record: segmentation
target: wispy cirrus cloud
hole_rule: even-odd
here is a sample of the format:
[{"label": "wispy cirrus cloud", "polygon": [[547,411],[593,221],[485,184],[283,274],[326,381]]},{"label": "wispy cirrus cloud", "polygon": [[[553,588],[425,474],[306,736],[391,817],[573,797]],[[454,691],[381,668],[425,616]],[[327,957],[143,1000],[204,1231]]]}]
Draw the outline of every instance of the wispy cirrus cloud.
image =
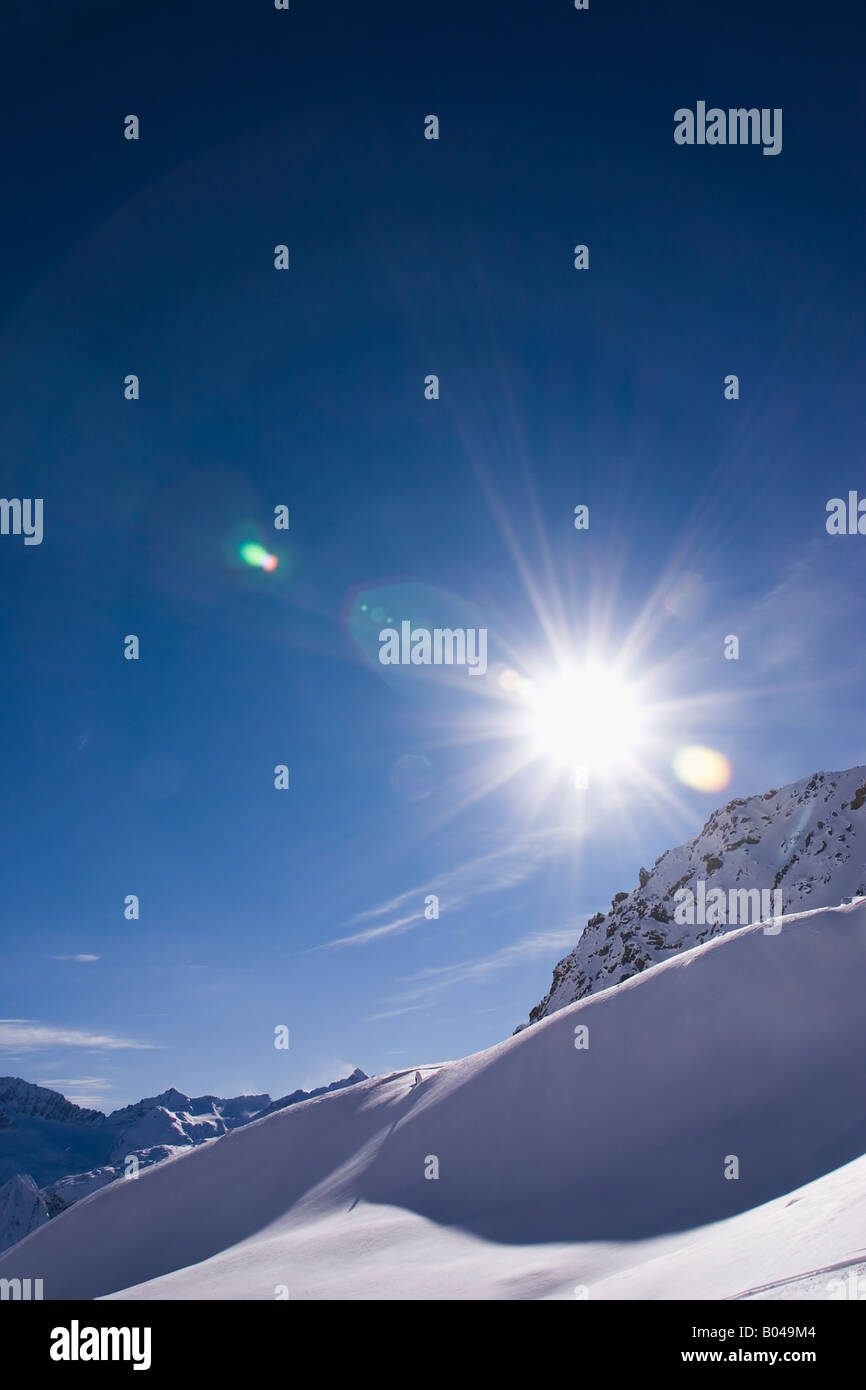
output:
[{"label": "wispy cirrus cloud", "polygon": [[[820,663],[820,674],[807,683],[801,670],[805,657],[828,650],[844,649],[850,633],[858,623],[861,588],[850,565],[849,553],[829,540],[831,563],[826,560],[827,535],[823,535],[806,543],[781,580],[744,610],[735,629],[747,637],[754,655],[755,675],[787,676],[798,692],[818,685],[826,691],[830,686],[829,663]],[[861,651],[851,651],[852,661],[834,666],[833,686],[860,685],[862,677]]]},{"label": "wispy cirrus cloud", "polygon": [[400,934],[425,921],[425,897],[436,893],[440,909],[453,912],[478,897],[520,886],[533,877],[541,865],[561,851],[565,845],[574,842],[570,832],[555,828],[526,833],[489,853],[465,862],[429,881],[399,894],[377,907],[358,913],[346,923],[347,928],[368,921],[371,925],[361,930],[341,936],[312,949],[331,949],[343,946],[362,946],[387,936]]},{"label": "wispy cirrus cloud", "polygon": [[12,1019],[0,1020],[0,1047],[19,1052],[28,1052],[50,1047],[64,1046],[95,1050],[150,1049],[155,1045],[106,1034],[100,1034],[48,1025],[32,1020]]},{"label": "wispy cirrus cloud", "polygon": [[83,954],[63,955],[54,955],[50,958],[57,961],[73,962],[76,963],[89,963],[97,961],[101,958],[98,955],[81,953]]},{"label": "wispy cirrus cloud", "polygon": [[413,1004],[377,1013],[369,1016],[367,1021],[377,1021],[391,1018],[411,1012],[421,1010],[427,1006],[420,1004]]},{"label": "wispy cirrus cloud", "polygon": [[[427,968],[403,980],[412,987],[390,1001],[396,1005],[395,1013],[414,1008],[421,1008],[433,1001],[436,995],[467,981],[478,982],[499,971],[523,964],[530,960],[556,958],[557,954],[574,947],[586,920],[586,916],[564,928],[538,932],[527,936],[486,956],[445,966]],[[386,1014],[373,1017],[388,1017]]]},{"label": "wispy cirrus cloud", "polygon": [[59,1092],[70,1102],[81,1107],[102,1110],[105,1104],[105,1093],[113,1088],[113,1084],[106,1078],[91,1078],[65,1079],[39,1079],[37,1084]]}]

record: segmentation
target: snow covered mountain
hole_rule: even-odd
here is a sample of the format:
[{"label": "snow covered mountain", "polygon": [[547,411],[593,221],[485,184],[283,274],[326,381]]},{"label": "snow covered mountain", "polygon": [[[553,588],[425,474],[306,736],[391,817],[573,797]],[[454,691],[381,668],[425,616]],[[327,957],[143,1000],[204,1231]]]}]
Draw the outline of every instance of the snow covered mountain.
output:
[{"label": "snow covered mountain", "polygon": [[29,1175],[17,1175],[0,1186],[0,1248],[5,1248],[21,1240],[49,1219],[47,1201]]},{"label": "snow covered mountain", "polygon": [[[713,813],[696,838],[661,855],[651,870],[640,869],[638,887],[615,895],[610,908],[591,917],[573,950],[556,964],[549,993],[529,1012],[532,1024],[581,998],[607,988],[736,926],[774,913],[752,910],[762,893],[764,906],[775,901],[785,915],[810,908],[836,905],[866,894],[866,766],[844,772],[818,773],[780,789],[733,801]],[[721,912],[712,910],[714,888],[721,890],[727,899]],[[689,915],[685,889],[695,898],[694,911]],[[697,910],[703,900],[708,907],[704,915]]]},{"label": "snow covered mountain", "polygon": [[0,1279],[43,1277],[45,1298],[200,1299],[567,1299],[831,1297],[830,1282],[866,1268],[866,1117],[863,1105],[863,1058],[866,1046],[866,902],[788,915],[773,936],[754,925],[727,932],[563,1009],[484,1053],[441,1065],[395,1072],[269,1114],[88,1196],[0,1256]]},{"label": "snow covered mountain", "polygon": [[155,1147],[185,1147],[219,1135],[252,1117],[272,1102],[268,1094],[223,1100],[212,1096],[192,1098],[173,1089],[108,1114],[79,1107],[55,1091],[12,1077],[1,1077],[0,1082],[0,1181],[27,1172],[41,1188],[76,1172],[122,1161],[127,1154],[143,1152]]},{"label": "snow covered mountain", "polygon": [[350,1076],[309,1092],[300,1090],[274,1102],[267,1093],[225,1099],[213,1096],[189,1097],[173,1088],[106,1115],[77,1106],[55,1091],[12,1077],[0,1077],[0,1250],[5,1249],[77,1201],[126,1173],[130,1158],[140,1171],[182,1150],[229,1133],[254,1118],[365,1079],[365,1074],[357,1068]]}]

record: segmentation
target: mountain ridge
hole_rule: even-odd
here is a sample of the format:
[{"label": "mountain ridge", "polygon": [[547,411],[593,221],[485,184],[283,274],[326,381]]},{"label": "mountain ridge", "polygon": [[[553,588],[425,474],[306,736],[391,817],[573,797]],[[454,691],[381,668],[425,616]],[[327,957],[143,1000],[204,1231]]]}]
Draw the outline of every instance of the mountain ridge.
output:
[{"label": "mountain ridge", "polygon": [[707,894],[717,887],[724,894],[747,892],[780,893],[782,915],[817,907],[831,907],[866,894],[866,765],[839,772],[818,772],[783,787],[732,800],[713,811],[695,838],[660,855],[651,870],[640,868],[637,888],[615,894],[608,910],[591,916],[571,951],[555,965],[550,990],[529,1013],[530,1025],[580,999],[624,981],[647,968],[739,926],[742,922],[677,922],[677,893],[687,890],[697,896],[701,879]]},{"label": "mountain ridge", "polygon": [[866,1038],[866,902],[788,915],[778,935],[766,935],[758,923],[721,935],[547,1017],[521,1034],[460,1060],[381,1076],[241,1127],[224,1141],[188,1149],[129,1183],[114,1182],[0,1256],[0,1278],[45,1277],[45,1299],[410,1299],[738,1298],[800,1280],[805,1296],[827,1297],[828,1268],[861,1263],[866,1219],[866,1124],[862,1104],[862,1059]]},{"label": "mountain ridge", "polygon": [[54,1090],[16,1077],[0,1076],[0,1252],[79,1201],[131,1171],[138,1173],[184,1150],[220,1137],[263,1116],[368,1079],[358,1067],[346,1077],[309,1091],[297,1090],[275,1101],[265,1093],[226,1098],[211,1096],[190,1097],[174,1088],[107,1113],[79,1106]]}]

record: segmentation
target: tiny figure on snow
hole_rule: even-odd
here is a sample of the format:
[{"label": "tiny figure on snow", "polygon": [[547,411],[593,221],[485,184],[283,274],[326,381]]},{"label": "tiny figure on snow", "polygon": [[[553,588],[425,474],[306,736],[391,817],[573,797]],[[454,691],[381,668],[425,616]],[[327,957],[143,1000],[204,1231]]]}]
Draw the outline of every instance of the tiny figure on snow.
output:
[{"label": "tiny figure on snow", "polygon": [[416,1070],[415,1075],[414,1081],[414,1085],[416,1086],[420,1085],[422,1081],[422,1077],[420,1071]]}]

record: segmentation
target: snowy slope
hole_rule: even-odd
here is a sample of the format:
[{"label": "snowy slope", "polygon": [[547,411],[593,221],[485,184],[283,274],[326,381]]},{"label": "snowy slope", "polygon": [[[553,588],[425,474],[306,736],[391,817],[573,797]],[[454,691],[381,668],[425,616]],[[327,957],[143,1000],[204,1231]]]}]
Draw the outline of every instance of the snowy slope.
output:
[{"label": "snowy slope", "polygon": [[275,1102],[266,1093],[225,1099],[213,1096],[192,1098],[173,1088],[106,1115],[79,1107],[55,1091],[12,1077],[0,1078],[0,1251],[7,1248],[83,1197],[123,1175],[128,1158],[135,1158],[140,1170],[162,1161],[182,1149],[204,1143],[249,1122],[251,1118],[366,1079],[358,1068],[349,1076],[311,1092],[297,1091]]},{"label": "snowy slope", "polygon": [[674,918],[676,890],[688,889],[697,894],[697,879],[704,879],[707,889],[780,890],[783,913],[837,904],[866,893],[866,766],[839,773],[817,773],[782,789],[731,802],[714,812],[695,839],[662,855],[650,871],[641,868],[638,888],[616,894],[609,910],[592,916],[573,951],[555,966],[550,992],[529,1013],[531,1024],[584,996],[622,981],[656,963],[730,929],[730,924],[679,925]]},{"label": "snowy slope", "polygon": [[37,1188],[32,1178],[26,1175],[16,1175],[0,1186],[0,1231],[5,1236],[5,1245],[11,1245],[19,1241],[50,1219],[50,1214],[45,1197]]},{"label": "snowy slope", "polygon": [[12,1077],[1,1077],[0,1090],[0,1181],[26,1171],[41,1187],[79,1171],[122,1160],[125,1155],[157,1145],[186,1146],[223,1133],[247,1120],[272,1102],[267,1095],[220,1100],[214,1097],[191,1098],[173,1089],[108,1115],[79,1107],[55,1091]]},{"label": "snowy slope", "polygon": [[[86,1198],[0,1257],[0,1277],[44,1277],[46,1297],[273,1298],[284,1288],[291,1298],[481,1298],[572,1297],[577,1286],[591,1297],[731,1297],[866,1258],[866,1111],[863,1104],[863,1060],[866,1043],[866,903],[787,917],[778,936],[748,926],[715,939],[556,1013],[487,1052],[422,1071],[422,1085],[412,1086],[414,1068],[281,1110]],[[575,1029],[587,1028],[588,1048],[575,1048]],[[733,1155],[739,1160],[739,1179],[723,1176]],[[424,1178],[436,1157],[440,1176]]]}]

